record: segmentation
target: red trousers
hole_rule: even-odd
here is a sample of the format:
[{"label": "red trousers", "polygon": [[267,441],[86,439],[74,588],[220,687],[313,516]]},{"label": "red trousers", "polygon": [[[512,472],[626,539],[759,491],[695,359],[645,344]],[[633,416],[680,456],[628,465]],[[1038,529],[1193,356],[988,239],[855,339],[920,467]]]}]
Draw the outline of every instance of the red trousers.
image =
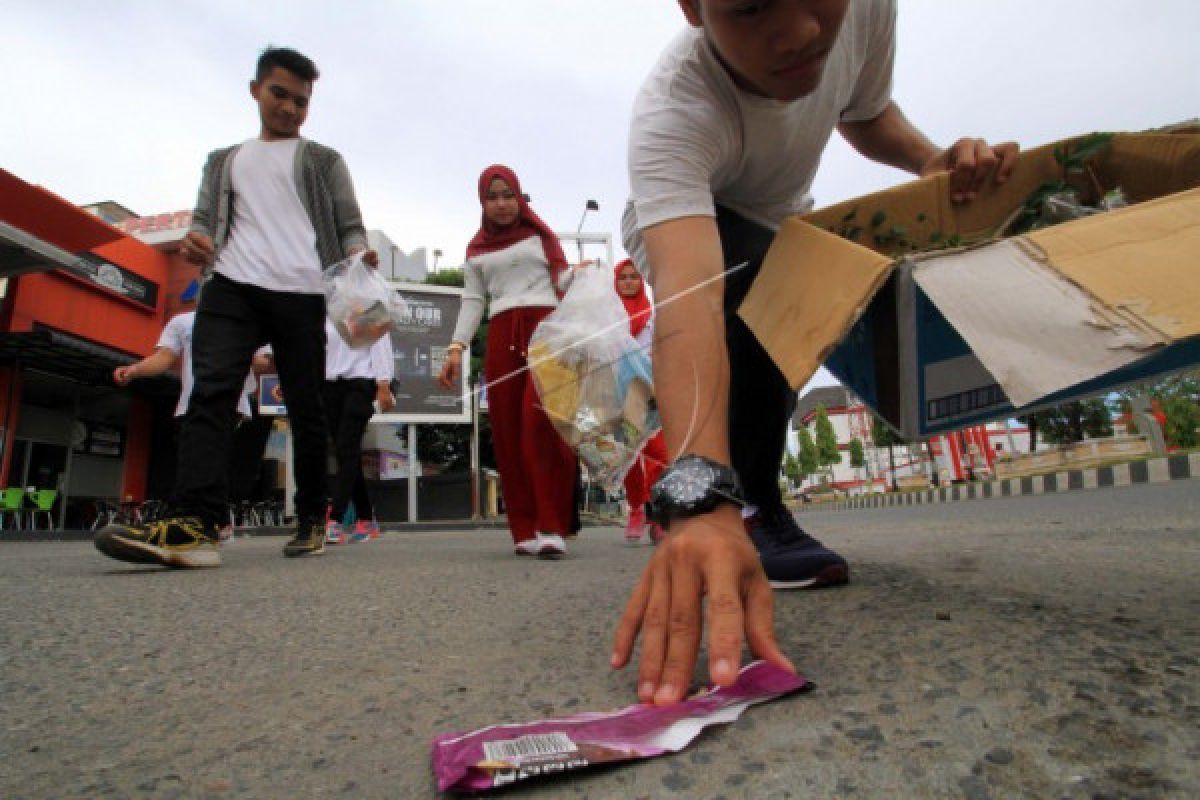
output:
[{"label": "red trousers", "polygon": [[493,442],[510,532],[515,543],[533,538],[537,531],[562,535],[571,532],[577,457],[555,430],[541,407],[532,376],[527,367],[527,350],[531,335],[539,322],[554,309],[546,307],[526,307],[502,312],[489,320],[484,368]]},{"label": "red trousers", "polygon": [[645,505],[649,498],[650,490],[665,468],[667,460],[667,453],[661,430],[648,440],[624,480],[627,501],[631,511]]}]

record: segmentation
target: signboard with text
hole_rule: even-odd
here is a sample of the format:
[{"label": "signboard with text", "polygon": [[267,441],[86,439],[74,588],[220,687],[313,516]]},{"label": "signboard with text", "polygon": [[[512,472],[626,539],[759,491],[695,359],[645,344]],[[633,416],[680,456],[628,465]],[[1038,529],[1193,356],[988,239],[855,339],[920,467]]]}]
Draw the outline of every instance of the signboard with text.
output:
[{"label": "signboard with text", "polygon": [[150,309],[154,309],[157,305],[159,285],[130,270],[112,263],[90,252],[85,252],[74,263],[64,268],[68,272]]},{"label": "signboard with text", "polygon": [[392,284],[407,304],[407,315],[391,333],[395,362],[395,381],[393,385],[397,403],[394,410],[387,414],[377,414],[372,421],[407,424],[418,423],[470,423],[472,418],[467,380],[470,360],[470,351],[463,353],[464,368],[456,388],[448,390],[439,385],[438,380],[458,316],[463,290],[458,288],[396,282]]}]

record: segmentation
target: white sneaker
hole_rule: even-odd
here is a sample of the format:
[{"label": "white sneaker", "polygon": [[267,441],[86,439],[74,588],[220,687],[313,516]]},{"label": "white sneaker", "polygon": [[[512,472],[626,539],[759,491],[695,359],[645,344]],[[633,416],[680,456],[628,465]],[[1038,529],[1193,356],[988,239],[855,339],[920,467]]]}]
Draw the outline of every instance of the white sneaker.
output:
[{"label": "white sneaker", "polygon": [[552,558],[564,555],[566,554],[566,546],[563,537],[557,534],[538,532],[536,541],[538,546],[537,555],[543,558]]},{"label": "white sneaker", "polygon": [[520,556],[534,555],[538,555],[540,551],[540,542],[538,538],[531,538],[516,543],[514,549],[515,553]]},{"label": "white sneaker", "polygon": [[218,540],[223,543],[234,539],[234,529],[232,524],[227,524],[218,530]]}]

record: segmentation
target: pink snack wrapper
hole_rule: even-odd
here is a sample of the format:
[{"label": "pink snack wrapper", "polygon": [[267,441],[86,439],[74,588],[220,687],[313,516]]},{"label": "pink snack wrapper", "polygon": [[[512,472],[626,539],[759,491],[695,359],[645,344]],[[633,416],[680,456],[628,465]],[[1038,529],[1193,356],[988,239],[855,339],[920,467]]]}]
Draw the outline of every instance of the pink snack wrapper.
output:
[{"label": "pink snack wrapper", "polygon": [[528,779],[551,776],[594,765],[649,758],[682,750],[707,726],[735,721],[747,707],[812,687],[808,680],[760,660],[743,667],[735,684],[700,692],[674,706],[660,707],[640,704],[609,712],[586,712],[552,720],[491,726],[474,731],[446,733],[435,737],[432,744],[432,761],[439,791],[477,792],[504,787]]}]

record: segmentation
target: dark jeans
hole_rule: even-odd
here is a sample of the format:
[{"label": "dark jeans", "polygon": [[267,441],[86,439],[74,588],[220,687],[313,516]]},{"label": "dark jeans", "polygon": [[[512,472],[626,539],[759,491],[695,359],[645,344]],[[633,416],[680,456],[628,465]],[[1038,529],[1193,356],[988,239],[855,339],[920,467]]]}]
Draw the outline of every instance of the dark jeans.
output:
[{"label": "dark jeans", "polygon": [[258,488],[262,470],[263,456],[274,420],[273,417],[260,415],[257,408],[257,401],[251,400],[252,417],[240,420],[234,429],[230,469],[230,499],[235,504],[248,501],[255,501],[265,499],[258,496]]},{"label": "dark jeans", "polygon": [[374,516],[373,506],[368,494],[362,468],[361,441],[370,418],[374,412],[372,404],[376,394],[376,381],[372,379],[341,379],[333,381],[325,381],[323,385],[324,403],[329,429],[332,434],[337,465],[334,483],[330,518],[335,522],[341,523],[350,501],[354,503],[357,520],[371,520]]},{"label": "dark jeans", "polygon": [[177,476],[170,506],[174,515],[198,515],[208,524],[219,525],[227,513],[229,456],[231,448],[234,408],[255,350],[265,343],[271,344],[285,399],[294,442],[295,508],[301,520],[323,520],[325,503],[326,429],[321,396],[325,362],[324,296],[278,292],[230,280],[218,274],[205,283],[198,305],[192,343],[194,387],[180,437]]},{"label": "dark jeans", "polygon": [[722,244],[724,264],[729,271],[748,261],[748,266],[726,275],[724,291],[725,328],[730,371],[729,430],[732,464],[743,484],[747,502],[766,512],[782,507],[779,476],[785,448],[788,422],[796,407],[796,393],[754,335],[736,313],[757,275],[774,236],[774,232],[727,209],[718,207],[716,220]]}]

